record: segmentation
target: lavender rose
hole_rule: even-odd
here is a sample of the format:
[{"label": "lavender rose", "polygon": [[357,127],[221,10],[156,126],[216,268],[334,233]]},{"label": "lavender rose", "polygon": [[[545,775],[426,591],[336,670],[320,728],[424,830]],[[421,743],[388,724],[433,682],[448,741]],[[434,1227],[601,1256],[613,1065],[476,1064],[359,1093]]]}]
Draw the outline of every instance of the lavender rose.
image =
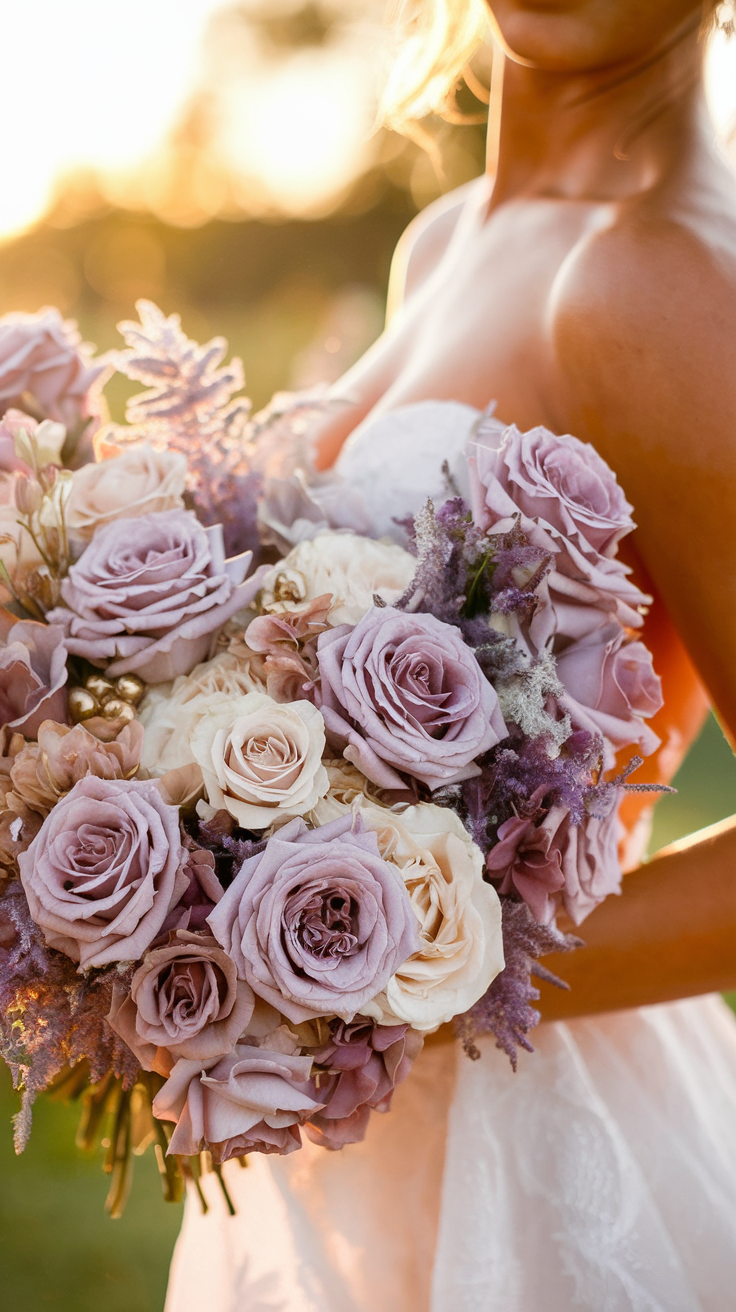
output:
[{"label": "lavender rose", "polygon": [[110,780],[88,777],[77,783],[48,816],[28,850],[19,857],[20,874],[33,919],[43,931],[48,944],[80,963],[80,969],[140,958],[159,933],[171,908],[178,902],[189,883],[184,867],[187,853],[181,844],[178,809],[166,804],[155,784],[143,781]]},{"label": "lavender rose", "polygon": [[575,725],[604,735],[615,749],[636,743],[645,756],[657,749],[660,739],[643,721],[657,712],[663,705],[661,681],[654,671],[651,654],[641,641],[627,641],[625,631],[614,621],[561,653],[557,659],[557,674],[569,695],[565,700],[565,706],[570,712]]},{"label": "lavender rose", "polygon": [[330,1022],[330,1038],[320,1047],[309,1051],[317,1066],[325,1068],[316,1083],[324,1108],[310,1117],[306,1130],[307,1137],[325,1147],[333,1150],[364,1139],[371,1111],[389,1111],[394,1089],[406,1078],[423,1045],[423,1037],[407,1025],[381,1026],[359,1015],[350,1025],[338,1020]]},{"label": "lavender rose", "polygon": [[531,519],[539,519],[568,539],[572,539],[584,554],[614,555],[618,541],[633,529],[632,510],[611,469],[591,445],[569,435],[557,436],[541,426],[522,434],[514,425],[505,428],[492,418],[480,426],[470,452],[471,481],[474,509],[484,527],[517,512]]},{"label": "lavender rose", "polygon": [[29,395],[43,415],[72,427],[83,417],[89,415],[88,394],[92,385],[106,369],[106,363],[92,363],[91,348],[82,344],[74,321],[63,321],[57,309],[46,308],[35,314],[12,313],[0,317],[0,412],[14,405],[23,408],[24,399]]},{"label": "lavender rose", "polygon": [[326,1015],[337,1015],[348,1021],[384,988],[390,977],[417,946],[416,921],[399,870],[381,858],[375,834],[366,831],[361,821],[348,815],[310,832],[300,818],[289,823],[270,839],[264,851],[246,860],[239,873],[208,920],[214,934],[256,993],[295,1023]]},{"label": "lavender rose", "polygon": [[6,645],[0,648],[0,724],[22,733],[27,738],[34,738],[44,719],[63,721],[66,717],[67,654],[63,628],[57,624],[44,624],[31,621],[19,621],[9,629]]},{"label": "lavender rose", "polygon": [[254,1010],[254,996],[248,984],[238,979],[234,964],[209,934],[196,934],[181,930],[172,935],[171,942],[147,953],[141,965],[133,976],[129,992],[120,985],[115,991],[108,1021],[138,1058],[143,1068],[168,1076],[179,1058],[205,1062],[229,1053],[246,1029]]},{"label": "lavender rose", "polygon": [[133,672],[153,684],[183,674],[211,655],[216,632],[239,609],[247,605],[260,587],[260,574],[242,582],[251,560],[251,552],[228,562],[224,557],[221,525],[204,529],[190,512],[175,510],[140,516],[136,521],[117,519],[99,530],[61,587],[64,605],[49,613],[49,620],[64,625],[68,650],[99,666],[107,665],[111,677]]},{"label": "lavender rose", "polygon": [[318,654],[321,682],[319,702],[328,732],[342,748],[344,755],[378,786],[389,789],[406,786],[398,770],[419,779],[431,788],[471,777],[479,772],[473,761],[508,734],[495,693],[457,629],[426,614],[405,614],[388,607],[371,609],[352,630],[344,625],[319,635]]},{"label": "lavender rose", "polygon": [[218,1164],[251,1151],[287,1153],[302,1147],[299,1127],[307,1117],[320,1109],[321,1103],[310,1081],[312,1058],[269,1047],[267,1039],[262,1046],[240,1044],[228,1055],[204,1069],[202,1063],[180,1060],[153,1102],[153,1112],[158,1119],[176,1122],[176,1126],[169,1145],[168,1153],[191,1155],[207,1146]]},{"label": "lavender rose", "polygon": [[639,608],[651,601],[628,577],[630,569],[614,557],[619,540],[634,528],[631,509],[611,469],[590,446],[569,435],[560,437],[541,427],[524,434],[487,416],[480,426],[468,450],[473,518],[482,528],[497,533],[508,531],[520,513],[522,528],[533,545],[552,554],[554,565],[540,592],[542,601],[532,621],[529,634],[539,652],[554,638],[556,647],[579,638],[613,614],[628,627],[641,627]]}]

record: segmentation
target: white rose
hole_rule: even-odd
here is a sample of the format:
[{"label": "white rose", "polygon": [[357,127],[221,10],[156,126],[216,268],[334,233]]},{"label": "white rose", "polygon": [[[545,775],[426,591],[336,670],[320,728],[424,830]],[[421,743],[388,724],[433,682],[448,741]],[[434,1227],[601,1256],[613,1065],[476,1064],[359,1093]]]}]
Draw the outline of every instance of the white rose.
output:
[{"label": "white rose", "polygon": [[264,693],[252,692],[223,706],[223,697],[213,698],[211,711],[199,719],[191,740],[191,750],[202,772],[208,803],[199,803],[198,812],[206,818],[218,809],[226,809],[243,829],[261,830],[284,819],[308,813],[327,791],[329,780],[321,759],[326,744],[322,714],[309,702],[278,703]]},{"label": "white rose", "polygon": [[430,804],[418,804],[398,813],[359,802],[355,809],[367,826],[376,832],[382,856],[399,866],[419,925],[420,948],[403,963],[380,996],[361,1009],[382,1024],[406,1022],[420,1032],[430,1032],[464,1012],[480,998],[504,966],[500,900],[494,888],[483,880],[484,857],[453,811]]},{"label": "white rose", "polygon": [[131,517],[184,507],[183,496],[187,470],[186,459],[181,453],[169,450],[157,451],[147,444],[135,444],[109,459],[85,465],[74,472],[72,489],[67,508],[67,526],[72,537],[79,541],[88,541],[99,528],[120,517]]},{"label": "white rose", "polygon": [[157,685],[148,690],[139,707],[138,716],[145,729],[141,766],[148,775],[159,776],[185,765],[195,763],[191,748],[192,734],[201,717],[211,712],[213,697],[221,696],[226,704],[255,690],[262,690],[264,685],[259,677],[260,661],[255,657],[249,662],[226,651],[196,667],[187,675],[178,677],[173,683]]},{"label": "white rose", "polygon": [[290,601],[311,600],[328,593],[332,593],[333,601],[328,617],[330,624],[357,623],[373,605],[374,594],[379,594],[387,604],[393,604],[412,582],[416,568],[416,559],[398,545],[362,537],[350,532],[324,531],[311,539],[300,543],[267,575],[264,586],[264,603],[267,607],[274,600],[288,607]]}]

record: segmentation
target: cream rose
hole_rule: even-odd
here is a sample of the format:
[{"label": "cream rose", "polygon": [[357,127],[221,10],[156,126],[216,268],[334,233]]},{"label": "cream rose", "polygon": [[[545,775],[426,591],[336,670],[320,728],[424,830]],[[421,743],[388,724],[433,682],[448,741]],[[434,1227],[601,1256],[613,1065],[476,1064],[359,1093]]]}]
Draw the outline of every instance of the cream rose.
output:
[{"label": "cream rose", "polygon": [[404,592],[414,577],[417,561],[406,551],[397,545],[362,537],[350,532],[323,531],[310,540],[298,544],[266,578],[264,588],[264,604],[280,603],[288,607],[290,601],[299,602],[331,593],[333,600],[328,616],[331,625],[356,624],[374,604],[374,595],[378,594],[388,604],[395,602]]},{"label": "cream rose", "polygon": [[405,1021],[420,1032],[430,1032],[468,1009],[481,997],[504,966],[500,901],[494,888],[483,880],[484,857],[453,811],[430,804],[418,804],[398,813],[360,802],[356,808],[364,824],[377,834],[380,853],[399,867],[419,926],[420,947],[397,970],[380,996],[362,1008],[363,1013],[386,1026]]},{"label": "cream rose", "polygon": [[83,466],[74,473],[71,493],[67,506],[67,526],[72,537],[79,541],[88,541],[99,528],[117,519],[182,508],[187,469],[185,456],[175,451],[157,451],[145,443],[131,446],[112,458]]},{"label": "cream rose", "polygon": [[229,652],[224,652],[209,661],[199,665],[189,674],[178,678],[172,683],[157,685],[149,689],[139,707],[138,716],[145,730],[141,761],[142,768],[148,775],[159,776],[171,770],[195,763],[190,744],[193,733],[202,715],[211,713],[213,697],[221,696],[226,704],[255,690],[262,690],[263,684],[259,676],[261,665],[259,657],[248,660]]},{"label": "cream rose", "polygon": [[374,788],[356,766],[343,759],[327,759],[323,761],[327,772],[329,786],[326,795],[320,799],[312,810],[306,817],[309,823],[316,828],[338,818],[352,809],[354,803],[368,800],[378,807],[381,803],[374,795]]},{"label": "cream rose", "polygon": [[324,723],[320,712],[309,702],[278,703],[262,692],[252,692],[223,706],[222,698],[199,721],[191,738],[191,750],[202,772],[208,803],[199,803],[200,814],[209,815],[211,810],[226,809],[242,828],[261,830],[276,822],[309,812],[327,791],[329,780],[321,759],[325,745]]}]

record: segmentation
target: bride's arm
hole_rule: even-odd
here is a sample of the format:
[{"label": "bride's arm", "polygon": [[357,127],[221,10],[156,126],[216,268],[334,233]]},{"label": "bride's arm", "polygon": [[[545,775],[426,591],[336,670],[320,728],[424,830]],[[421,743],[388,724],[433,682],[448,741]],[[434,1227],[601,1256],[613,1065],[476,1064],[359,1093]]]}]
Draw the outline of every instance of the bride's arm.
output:
[{"label": "bride's arm", "polygon": [[[606,239],[558,290],[552,321],[552,388],[558,408],[557,428],[590,440],[616,470],[637,511],[635,545],[710,694],[732,743],[736,740],[736,262],[725,243],[716,258],[695,237],[674,224],[650,240],[640,232]],[[609,899],[581,928],[588,950],[550,963],[573,985],[570,995],[544,990],[544,1016],[553,1018],[635,1005],[736,986],[736,818],[670,848],[626,879],[622,899]]]}]

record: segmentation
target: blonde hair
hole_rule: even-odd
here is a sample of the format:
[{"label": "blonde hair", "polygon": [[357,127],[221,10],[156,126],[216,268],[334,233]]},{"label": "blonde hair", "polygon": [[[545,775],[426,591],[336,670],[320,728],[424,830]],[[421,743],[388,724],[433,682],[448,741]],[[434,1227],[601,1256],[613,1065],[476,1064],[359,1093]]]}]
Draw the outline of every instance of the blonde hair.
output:
[{"label": "blonde hair", "polygon": [[405,132],[408,125],[432,113],[452,118],[455,91],[473,56],[489,37],[488,8],[483,0],[394,0],[391,6],[398,31],[399,48],[383,94],[380,110],[381,120],[390,128]]}]

